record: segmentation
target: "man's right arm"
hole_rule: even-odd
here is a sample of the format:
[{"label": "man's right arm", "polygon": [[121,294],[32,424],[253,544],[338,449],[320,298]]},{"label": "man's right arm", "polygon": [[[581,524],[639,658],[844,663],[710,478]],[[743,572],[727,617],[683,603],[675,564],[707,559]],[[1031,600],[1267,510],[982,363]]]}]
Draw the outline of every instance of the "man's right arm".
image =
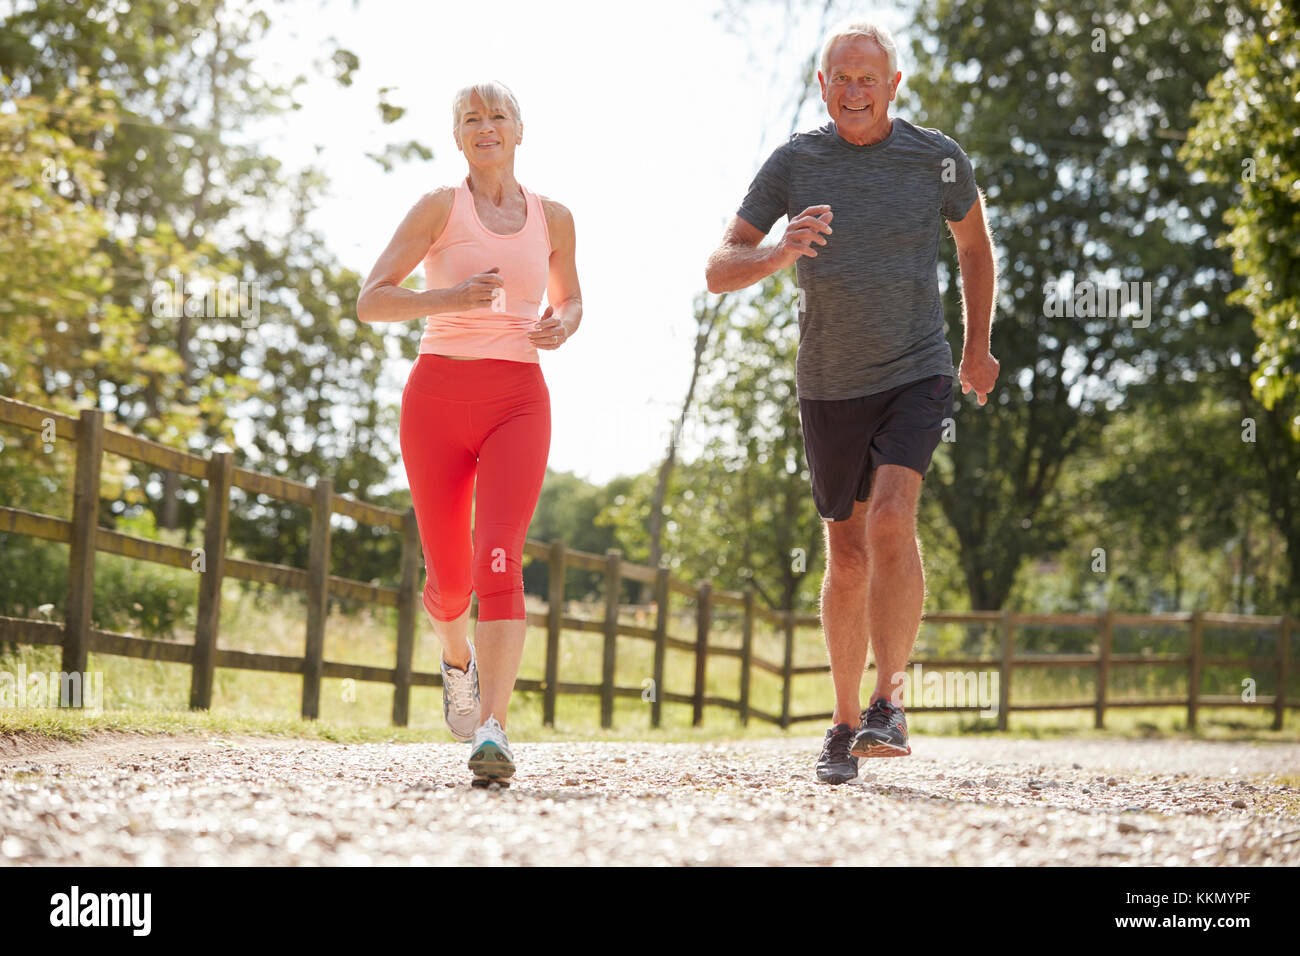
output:
[{"label": "man's right arm", "polygon": [[710,292],[719,293],[737,290],[758,282],[767,276],[794,263],[801,255],[816,256],[814,245],[826,245],[826,235],[830,234],[831,209],[827,204],[807,208],[788,224],[780,240],[773,246],[759,246],[766,234],[738,215],[733,217],[719,246],[710,257],[706,269],[706,283]]},{"label": "man's right arm", "polygon": [[733,216],[720,245],[710,257],[706,269],[706,280],[709,291],[715,293],[733,291],[754,284],[781,267],[774,263],[776,246],[759,247],[766,234],[737,215]]}]

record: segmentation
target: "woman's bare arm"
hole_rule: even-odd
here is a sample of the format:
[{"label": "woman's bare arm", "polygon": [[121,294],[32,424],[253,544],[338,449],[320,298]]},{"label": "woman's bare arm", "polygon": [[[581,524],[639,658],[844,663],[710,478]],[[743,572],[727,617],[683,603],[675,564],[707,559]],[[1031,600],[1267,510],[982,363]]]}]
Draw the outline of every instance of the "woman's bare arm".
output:
[{"label": "woman's bare arm", "polygon": [[473,276],[449,289],[429,289],[421,291],[401,288],[401,284],[417,266],[443,231],[451,211],[455,189],[444,187],[423,195],[403,219],[363,285],[357,301],[357,318],[364,322],[393,322],[425,317],[431,314],[489,307],[496,289],[504,285],[500,275],[493,270]]},{"label": "woman's bare arm", "polygon": [[[582,300],[576,265],[576,232],[572,214],[563,205],[542,197],[552,248],[549,263],[547,294],[549,305],[536,330],[528,335],[536,348],[551,349],[556,348],[576,332],[582,320]],[[559,328],[563,329],[557,342],[555,337]]]}]

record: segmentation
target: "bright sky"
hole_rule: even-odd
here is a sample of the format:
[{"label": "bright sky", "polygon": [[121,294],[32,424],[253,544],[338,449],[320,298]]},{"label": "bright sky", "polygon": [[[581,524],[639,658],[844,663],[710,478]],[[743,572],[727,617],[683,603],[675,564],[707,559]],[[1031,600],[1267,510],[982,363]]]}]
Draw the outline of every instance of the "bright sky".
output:
[{"label": "bright sky", "polygon": [[[303,71],[327,53],[331,35],[360,57],[361,67],[350,90],[320,79],[302,93],[302,108],[290,120],[267,127],[265,148],[292,166],[314,163],[324,168],[334,186],[316,221],[334,255],[365,276],[408,208],[425,190],[463,180],[467,168],[450,135],[450,99],[457,88],[480,78],[496,78],[514,90],[523,112],[524,140],[516,155],[516,176],[524,185],[568,206],[575,219],[585,318],[578,334],[559,350],[540,354],[553,405],[550,466],[599,482],[652,467],[662,456],[670,422],[680,405],[690,374],[694,339],[693,298],[704,289],[704,265],[762,161],[788,134],[788,106],[800,59],[821,44],[815,17],[792,33],[776,3],[755,3],[748,35],[737,36],[715,18],[714,4],[679,0],[634,6],[605,2],[406,3],[378,0],[361,5],[300,2],[281,7],[263,71]],[[431,163],[403,163],[389,174],[363,153],[416,137],[436,152]],[[393,86],[389,101],[409,108],[405,118],[389,127],[379,122],[376,89]],[[410,363],[401,362],[388,369],[392,403],[397,405]],[[423,320],[386,326],[389,334],[420,338]],[[897,32],[900,15],[888,9],[876,15]],[[813,111],[801,129],[826,121]],[[788,53],[775,56],[780,35]]]}]

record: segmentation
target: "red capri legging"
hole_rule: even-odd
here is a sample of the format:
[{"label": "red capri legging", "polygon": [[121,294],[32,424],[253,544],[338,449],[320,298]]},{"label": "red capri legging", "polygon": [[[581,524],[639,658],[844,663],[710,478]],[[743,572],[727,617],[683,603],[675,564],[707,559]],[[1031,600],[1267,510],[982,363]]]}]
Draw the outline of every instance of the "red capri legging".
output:
[{"label": "red capri legging", "polygon": [[[399,429],[401,452],[410,487],[424,555],[427,578],[422,603],[436,620],[457,619],[469,606],[472,589],[479,597],[479,620],[525,620],[521,558],[526,534],[540,493],[550,450],[550,395],[539,364],[498,359],[458,360],[421,352],[414,363],[403,391]],[[471,505],[474,509],[474,529],[471,537]]]}]

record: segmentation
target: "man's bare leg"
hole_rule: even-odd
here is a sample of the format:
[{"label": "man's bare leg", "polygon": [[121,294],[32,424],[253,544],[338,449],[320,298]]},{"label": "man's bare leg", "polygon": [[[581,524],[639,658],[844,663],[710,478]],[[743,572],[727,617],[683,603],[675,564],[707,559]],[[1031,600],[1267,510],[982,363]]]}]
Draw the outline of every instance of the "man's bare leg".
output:
[{"label": "man's bare leg", "polygon": [[877,672],[876,682],[869,704],[882,697],[888,699],[901,684],[921,624],[925,592],[924,575],[919,542],[916,536],[916,511],[922,480],[919,473],[907,467],[889,464],[878,466],[873,476],[866,526],[867,547],[872,557],[867,599],[867,620]]},{"label": "man's bare leg", "polygon": [[835,697],[833,724],[857,725],[861,708],[860,692],[869,644],[867,602],[871,563],[869,554],[867,530],[868,502],[855,502],[851,517],[842,521],[825,521],[827,569],[823,579],[821,593],[821,620],[829,654]]}]

